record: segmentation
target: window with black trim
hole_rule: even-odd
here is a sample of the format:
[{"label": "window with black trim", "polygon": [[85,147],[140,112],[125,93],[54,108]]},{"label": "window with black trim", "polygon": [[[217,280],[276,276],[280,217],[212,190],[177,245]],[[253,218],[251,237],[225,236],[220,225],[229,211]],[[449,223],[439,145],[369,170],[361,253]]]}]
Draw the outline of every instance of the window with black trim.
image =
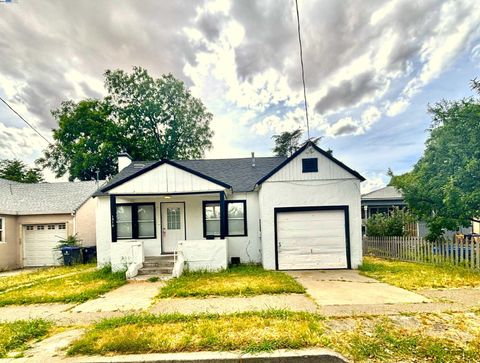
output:
[{"label": "window with black trim", "polygon": [[[234,200],[232,201],[224,201],[227,209],[227,215],[226,236],[230,237],[239,236],[247,236],[246,200]],[[204,201],[203,206],[204,237],[216,237],[220,236],[220,201]]]},{"label": "window with black trim", "polygon": [[130,203],[126,204],[117,204],[116,211],[116,221],[117,239],[151,239],[156,238],[155,213],[155,207],[154,203]]},{"label": "window with black trim", "polygon": [[302,159],[302,171],[303,173],[318,172],[318,159],[316,158],[304,158],[306,159]]}]

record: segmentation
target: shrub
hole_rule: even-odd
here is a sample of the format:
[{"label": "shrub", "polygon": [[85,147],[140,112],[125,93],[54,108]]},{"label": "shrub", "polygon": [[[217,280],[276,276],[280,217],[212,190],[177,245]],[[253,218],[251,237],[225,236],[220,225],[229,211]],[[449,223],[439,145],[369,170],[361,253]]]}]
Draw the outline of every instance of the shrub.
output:
[{"label": "shrub", "polygon": [[366,222],[366,234],[369,236],[403,236],[407,235],[406,225],[415,221],[415,218],[407,211],[403,209],[395,208],[387,214],[376,214],[369,218]]}]

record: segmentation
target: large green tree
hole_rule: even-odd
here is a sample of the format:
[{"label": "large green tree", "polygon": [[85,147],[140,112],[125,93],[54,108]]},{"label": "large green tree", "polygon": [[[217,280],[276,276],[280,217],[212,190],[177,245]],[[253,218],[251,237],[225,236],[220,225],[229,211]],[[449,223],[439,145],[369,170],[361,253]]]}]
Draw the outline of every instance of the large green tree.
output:
[{"label": "large green tree", "polygon": [[301,128],[291,131],[285,131],[279,134],[273,135],[275,146],[273,151],[276,156],[283,156],[288,157],[292,155],[300,146],[300,139],[302,135],[303,131]]},{"label": "large green tree", "polygon": [[131,73],[120,70],[107,70],[105,74],[105,86],[108,93],[103,100],[85,100],[77,103],[70,101],[63,102],[60,107],[52,112],[59,125],[53,132],[54,144],[49,147],[38,161],[41,166],[52,168],[58,177],[68,173],[70,180],[88,180],[96,178],[98,171],[100,178],[106,178],[116,173],[116,155],[120,152],[127,152],[136,160],[177,159],[200,158],[212,146],[211,141],[213,134],[210,125],[212,117],[200,100],[194,97],[181,81],[169,74],[156,79],[149,75],[145,69],[135,66]]},{"label": "large green tree", "polygon": [[38,183],[43,181],[43,176],[39,168],[32,168],[28,167],[25,163],[20,160],[16,159],[5,159],[0,161],[0,178],[19,182],[26,183]]},{"label": "large green tree", "polygon": [[[402,191],[411,211],[417,216],[426,222],[430,230],[430,238],[437,238],[442,235],[442,229],[455,230],[460,227],[470,226],[472,219],[480,217],[480,100],[473,98],[467,98],[459,101],[442,101],[430,107],[429,111],[432,116],[432,120],[429,137],[426,143],[424,154],[416,164],[411,172],[397,176],[392,176],[391,184],[397,187]],[[480,87],[478,82],[473,82],[472,87],[480,93]]]}]

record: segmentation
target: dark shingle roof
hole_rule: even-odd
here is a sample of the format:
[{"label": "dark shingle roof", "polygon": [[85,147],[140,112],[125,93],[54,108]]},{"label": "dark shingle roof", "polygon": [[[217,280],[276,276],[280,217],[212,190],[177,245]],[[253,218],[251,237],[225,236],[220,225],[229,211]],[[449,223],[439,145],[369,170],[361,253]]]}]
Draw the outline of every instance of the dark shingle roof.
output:
[{"label": "dark shingle roof", "polygon": [[25,215],[36,214],[58,214],[71,213],[74,211],[97,190],[98,184],[94,181],[70,182],[48,183],[38,183],[34,184],[26,183],[21,183],[4,179],[0,179],[0,213]]},{"label": "dark shingle roof", "polygon": [[[252,158],[216,159],[184,160],[173,160],[173,162],[187,168],[224,183],[230,185],[235,192],[244,192],[253,190],[257,181],[270,172],[284,161],[286,157],[255,157],[255,166],[252,166]],[[159,161],[134,161],[127,167],[122,170],[116,175],[106,184],[101,189],[106,189],[128,178],[144,169],[151,167]],[[101,195],[101,193],[96,193],[96,195]]]}]

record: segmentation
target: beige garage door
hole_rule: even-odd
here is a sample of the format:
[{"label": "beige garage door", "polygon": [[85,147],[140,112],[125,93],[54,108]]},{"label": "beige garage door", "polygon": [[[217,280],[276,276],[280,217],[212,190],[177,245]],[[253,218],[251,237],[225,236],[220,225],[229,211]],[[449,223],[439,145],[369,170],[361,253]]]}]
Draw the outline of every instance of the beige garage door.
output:
[{"label": "beige garage door", "polygon": [[34,266],[51,266],[61,264],[61,253],[54,248],[58,245],[58,241],[67,237],[66,225],[63,223],[58,223],[56,224],[47,224],[25,225],[23,227],[24,239],[24,265],[29,267]]},{"label": "beige garage door", "polygon": [[333,269],[348,268],[345,228],[345,214],[343,210],[323,210],[319,211],[306,211],[284,212],[278,213],[277,218],[277,234],[278,268],[282,270],[299,269]]}]

